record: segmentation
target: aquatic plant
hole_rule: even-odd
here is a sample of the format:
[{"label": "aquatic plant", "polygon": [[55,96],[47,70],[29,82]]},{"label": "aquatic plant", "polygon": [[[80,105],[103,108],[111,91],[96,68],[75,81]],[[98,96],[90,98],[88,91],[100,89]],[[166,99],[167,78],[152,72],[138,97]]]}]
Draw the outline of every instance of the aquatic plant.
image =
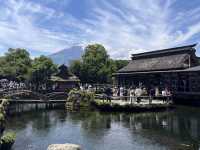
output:
[{"label": "aquatic plant", "polygon": [[13,132],[8,132],[4,134],[1,138],[0,142],[1,146],[0,144],[0,150],[10,150],[15,141],[16,137],[16,134]]}]

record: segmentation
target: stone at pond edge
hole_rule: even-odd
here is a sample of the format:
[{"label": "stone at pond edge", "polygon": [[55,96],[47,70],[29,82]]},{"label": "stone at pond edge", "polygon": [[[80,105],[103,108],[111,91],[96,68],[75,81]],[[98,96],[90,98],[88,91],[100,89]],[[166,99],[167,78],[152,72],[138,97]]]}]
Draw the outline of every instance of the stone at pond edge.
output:
[{"label": "stone at pond edge", "polygon": [[71,144],[65,143],[67,144],[53,144],[49,145],[47,150],[81,150],[81,147],[79,145]]}]

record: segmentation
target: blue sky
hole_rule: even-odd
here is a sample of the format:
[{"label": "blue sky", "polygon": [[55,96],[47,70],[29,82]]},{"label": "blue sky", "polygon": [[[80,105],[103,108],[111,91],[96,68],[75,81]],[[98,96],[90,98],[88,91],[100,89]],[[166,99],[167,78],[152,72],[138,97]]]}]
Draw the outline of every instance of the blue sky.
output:
[{"label": "blue sky", "polygon": [[[200,42],[200,0],[194,0],[190,1],[188,0],[0,0],[0,56],[10,47],[15,48],[19,47],[28,49],[32,56],[37,56],[44,53],[46,55],[74,45],[80,45],[84,46],[90,43],[100,43],[104,45],[112,58],[129,58],[131,53],[137,53],[151,50],[196,43]],[[196,47],[200,50],[200,45]],[[200,54],[198,49],[198,54]]]}]

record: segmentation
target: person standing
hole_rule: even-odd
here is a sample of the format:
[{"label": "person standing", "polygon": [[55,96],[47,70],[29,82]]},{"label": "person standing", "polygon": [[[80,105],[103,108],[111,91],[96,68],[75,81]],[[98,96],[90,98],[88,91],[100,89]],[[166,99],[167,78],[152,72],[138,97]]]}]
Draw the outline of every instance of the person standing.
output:
[{"label": "person standing", "polygon": [[89,85],[87,91],[88,92],[92,92],[92,87],[93,86]]},{"label": "person standing", "polygon": [[112,92],[113,94],[113,99],[117,99],[118,95],[118,88],[116,87],[114,87]]},{"label": "person standing", "polygon": [[130,89],[130,103],[132,104],[134,100],[135,92],[134,88],[132,86]]},{"label": "person standing", "polygon": [[140,87],[137,87],[135,90],[135,94],[137,101],[136,99],[137,103],[140,103],[141,100],[142,90]]},{"label": "person standing", "polygon": [[107,98],[107,102],[111,102],[112,90],[109,86],[108,89],[107,87],[105,93]]},{"label": "person standing", "polygon": [[163,103],[167,102],[166,101],[166,95],[167,97],[166,93],[166,89],[163,89],[162,92]]},{"label": "person standing", "polygon": [[80,90],[83,91],[84,91],[84,88],[81,84],[80,86]]},{"label": "person standing", "polygon": [[149,96],[150,96],[149,99],[149,104],[151,104],[154,96],[155,96],[155,91],[153,87],[150,89]]},{"label": "person standing", "polygon": [[120,87],[120,100],[123,100],[124,92],[124,91],[123,87]]}]

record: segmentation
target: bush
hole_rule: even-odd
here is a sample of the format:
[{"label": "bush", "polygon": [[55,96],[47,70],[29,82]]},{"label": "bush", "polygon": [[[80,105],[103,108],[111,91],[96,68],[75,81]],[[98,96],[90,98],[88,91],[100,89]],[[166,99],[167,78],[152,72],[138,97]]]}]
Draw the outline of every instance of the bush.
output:
[{"label": "bush", "polygon": [[1,105],[4,107],[7,107],[9,104],[9,100],[7,99],[2,99]]},{"label": "bush", "polygon": [[73,89],[69,92],[67,100],[69,102],[76,102],[80,100],[81,96],[81,95],[80,91]]},{"label": "bush", "polygon": [[5,118],[5,114],[4,114],[0,112],[0,134],[2,134],[5,128],[5,120],[6,122]]},{"label": "bush", "polygon": [[0,109],[0,133],[2,133],[5,128],[6,115],[6,111],[9,104],[9,100],[7,99],[3,99],[1,100]]},{"label": "bush", "polygon": [[91,92],[81,91],[81,95],[82,99],[84,102],[88,102],[93,101],[95,96],[94,97],[94,93]]},{"label": "bush", "polygon": [[94,100],[94,93],[90,92],[82,91],[74,89],[70,91],[68,95],[67,101],[70,102],[89,102]]},{"label": "bush", "polygon": [[15,141],[16,137],[16,134],[13,132],[8,132],[4,134],[1,138],[0,144],[1,144],[0,150],[10,150]]},{"label": "bush", "polygon": [[5,115],[4,114],[0,112],[0,123],[5,121]]}]

